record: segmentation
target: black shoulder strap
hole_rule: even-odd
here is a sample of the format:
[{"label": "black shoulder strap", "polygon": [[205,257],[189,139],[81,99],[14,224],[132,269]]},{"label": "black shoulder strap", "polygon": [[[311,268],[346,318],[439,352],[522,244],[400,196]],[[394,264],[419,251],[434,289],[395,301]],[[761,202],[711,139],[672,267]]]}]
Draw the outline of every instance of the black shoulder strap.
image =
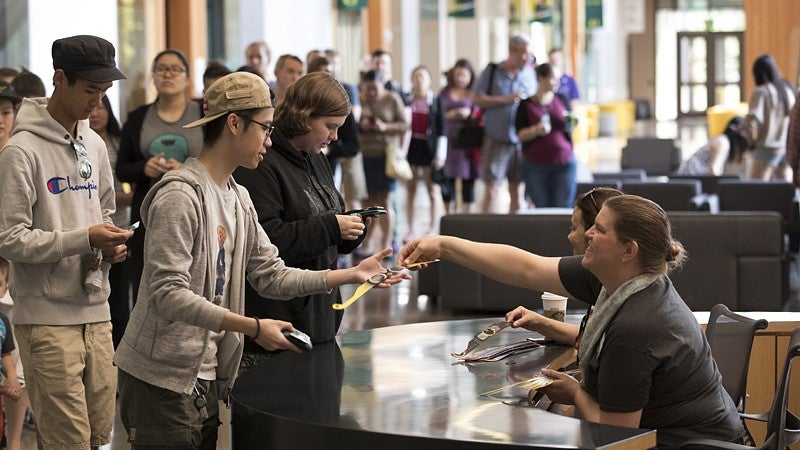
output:
[{"label": "black shoulder strap", "polygon": [[495,63],[489,63],[488,67],[490,71],[488,87],[487,88],[487,95],[491,95],[491,91],[492,91],[495,74],[497,68],[497,64]]}]

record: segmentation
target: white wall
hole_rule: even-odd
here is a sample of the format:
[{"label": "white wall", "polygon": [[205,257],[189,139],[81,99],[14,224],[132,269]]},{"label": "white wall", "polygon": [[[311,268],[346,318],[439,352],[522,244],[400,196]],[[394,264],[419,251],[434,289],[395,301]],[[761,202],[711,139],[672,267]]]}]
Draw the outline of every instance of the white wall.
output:
[{"label": "white wall", "polygon": [[305,62],[306,53],[312,49],[326,49],[334,46],[332,13],[335,6],[334,2],[314,0],[227,0],[225,5],[226,21],[226,53],[228,57],[228,66],[234,70],[245,63],[244,49],[249,43],[262,40],[268,43],[272,52],[271,70],[281,54],[293,54]]},{"label": "white wall", "polygon": [[[53,71],[51,50],[53,41],[60,38],[81,34],[89,34],[101,37],[118,47],[117,2],[105,0],[88,0],[74,1],[52,0],[28,0],[29,51],[30,59],[28,65],[30,70],[43,79],[49,96],[53,90],[52,81]],[[112,105],[118,105],[119,101],[118,82],[106,92]]]},{"label": "white wall", "polygon": [[604,0],[603,5],[603,26],[593,31],[592,36],[593,48],[588,50],[595,63],[593,76],[596,81],[595,97],[588,100],[597,103],[605,103],[628,98],[627,59],[627,33],[621,30],[621,12],[618,7],[619,3],[615,0]]},{"label": "white wall", "polygon": [[264,0],[264,38],[271,48],[274,61],[282,54],[293,54],[305,62],[306,53],[313,49],[324,49],[334,46],[333,37],[333,23],[332,18],[334,2],[313,0]]}]

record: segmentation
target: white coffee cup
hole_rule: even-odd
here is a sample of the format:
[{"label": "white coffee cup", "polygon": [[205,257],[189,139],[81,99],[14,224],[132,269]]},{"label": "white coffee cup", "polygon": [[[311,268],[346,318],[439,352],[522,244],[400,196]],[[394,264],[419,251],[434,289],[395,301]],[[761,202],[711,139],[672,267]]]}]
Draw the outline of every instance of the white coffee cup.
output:
[{"label": "white coffee cup", "polygon": [[564,322],[565,320],[567,301],[567,297],[565,297],[548,292],[543,292],[541,297],[543,305],[543,311],[545,316],[554,320]]}]

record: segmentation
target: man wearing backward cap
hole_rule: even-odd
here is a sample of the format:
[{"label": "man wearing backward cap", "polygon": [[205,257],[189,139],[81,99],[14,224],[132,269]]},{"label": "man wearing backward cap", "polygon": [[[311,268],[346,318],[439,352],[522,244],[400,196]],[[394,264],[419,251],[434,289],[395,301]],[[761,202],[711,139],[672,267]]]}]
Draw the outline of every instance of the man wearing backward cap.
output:
[{"label": "man wearing backward cap", "polygon": [[113,81],[126,78],[116,67],[114,46],[103,38],[81,35],[56,40],[52,45],[54,93],[50,99],[24,100],[17,116],[14,134],[0,153],[0,256],[11,262],[10,285],[15,302],[14,321],[23,366],[27,369],[26,382],[35,418],[45,449],[87,449],[109,443],[113,423],[116,385],[110,322],[108,272],[109,264],[124,260],[127,252],[125,244],[132,232],[114,226],[110,218],[115,209],[112,175],[104,142],[89,126],[88,116],[100,103]]},{"label": "man wearing backward cap", "polygon": [[[149,231],[145,238],[144,267],[138,298],[114,360],[119,369],[120,415],[134,449],[146,446],[216,449],[219,399],[227,400],[241,358],[244,333],[268,350],[287,349],[300,352],[281,332],[294,329],[290,322],[244,316],[244,284],[246,280],[264,297],[283,300],[328,291],[341,284],[365,282],[372,275],[385,272],[379,261],[392,252],[388,248],[350,269],[313,271],[286,267],[260,224],[248,192],[230,176],[238,166],[254,169],[269,149],[274,109],[267,84],[260,76],[238,71],[214,82],[205,93],[205,117],[184,127],[205,126],[204,148],[196,159],[191,157],[178,169],[168,172],[149,192],[142,205],[142,220]],[[389,277],[380,287],[394,285],[409,275]]]}]

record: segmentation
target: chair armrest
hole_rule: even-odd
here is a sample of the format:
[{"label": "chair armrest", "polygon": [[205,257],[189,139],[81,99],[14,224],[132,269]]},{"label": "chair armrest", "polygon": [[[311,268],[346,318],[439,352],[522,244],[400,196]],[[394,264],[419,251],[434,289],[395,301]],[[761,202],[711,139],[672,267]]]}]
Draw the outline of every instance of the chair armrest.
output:
[{"label": "chair armrest", "polygon": [[699,447],[697,448],[713,448],[737,450],[753,450],[753,447],[741,444],[711,439],[694,439],[685,442],[680,445],[679,449]]},{"label": "chair armrest", "polygon": [[720,212],[719,203],[719,198],[717,194],[706,194],[706,203],[708,204],[710,212],[716,214]]},{"label": "chair armrest", "polygon": [[786,411],[787,416],[786,419],[786,426],[787,430],[793,430],[793,432],[800,432],[800,419],[790,411]]},{"label": "chair armrest", "polygon": [[711,204],[709,200],[709,195],[704,193],[695,196],[690,199],[690,201],[694,206],[697,211],[711,211]]},{"label": "chair armrest", "polygon": [[767,422],[769,418],[769,412],[766,412],[762,413],[753,414],[749,413],[741,413],[739,414],[742,419],[745,419],[758,421],[763,422]]}]

